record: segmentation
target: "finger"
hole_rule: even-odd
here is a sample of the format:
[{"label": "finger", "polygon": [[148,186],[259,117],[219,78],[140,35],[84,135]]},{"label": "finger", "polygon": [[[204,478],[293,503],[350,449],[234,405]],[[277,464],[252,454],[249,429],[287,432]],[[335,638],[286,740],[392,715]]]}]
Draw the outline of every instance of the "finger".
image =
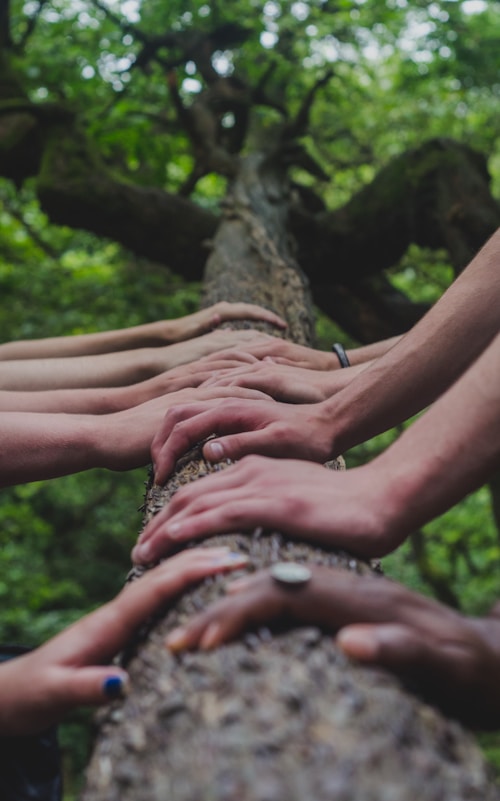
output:
[{"label": "finger", "polygon": [[222,599],[214,604],[207,610],[194,618],[186,625],[173,630],[168,637],[166,643],[171,650],[178,651],[189,648],[200,647],[204,649],[210,649],[234,639],[243,631],[277,620],[284,614],[287,603],[286,594],[278,592],[269,582],[267,571],[263,571],[250,582],[247,591],[236,596]]},{"label": "finger", "polygon": [[125,696],[129,688],[129,678],[126,672],[115,667],[96,667],[93,666],[75,669],[65,669],[67,676],[64,683],[65,708],[70,708],[83,705],[100,705]]},{"label": "finger", "polygon": [[225,399],[240,399],[256,401],[257,400],[271,400],[270,396],[258,388],[254,388],[245,386],[240,386],[236,384],[232,384],[228,386],[198,387],[195,394],[197,398],[209,401],[222,401]]},{"label": "finger", "polygon": [[[208,408],[204,405],[191,404],[179,407],[172,407],[167,413],[159,433],[152,439],[151,452],[156,483],[163,484],[173,470],[177,459],[192,447],[212,434],[226,434],[255,427],[262,416],[263,407],[256,402],[275,405],[273,400],[259,394],[252,396],[253,402],[245,403],[249,398],[244,398],[239,402],[228,399],[221,408],[223,400]],[[246,453],[252,452],[252,442],[244,447],[237,447],[239,441],[229,442],[229,449],[242,456]],[[212,461],[219,461],[223,458],[231,458],[228,453],[217,456],[217,447],[214,451],[208,450],[204,455]],[[266,435],[261,431],[255,439],[263,441],[263,445],[272,450],[272,443],[266,443]],[[239,389],[238,393],[257,392],[253,390],[244,390]],[[228,390],[230,395],[233,390]]]},{"label": "finger", "polygon": [[180,409],[171,409],[167,414],[160,432],[154,437],[151,447],[151,454],[153,465],[155,483],[163,485],[174,469],[177,459],[194,445],[213,433],[221,414],[212,409],[203,412],[204,406],[194,404]]},{"label": "finger", "polygon": [[209,462],[217,462],[227,459],[235,461],[247,455],[254,454],[271,457],[278,456],[282,458],[296,455],[288,444],[275,435],[274,424],[271,423],[259,430],[251,431],[252,422],[250,422],[248,431],[218,437],[207,442],[203,447],[203,455]]},{"label": "finger", "polygon": [[[165,522],[164,526],[158,529],[145,541],[135,547],[132,553],[133,561],[138,564],[148,564],[156,561],[172,551],[174,545],[184,542],[202,539],[213,535],[227,533],[237,534],[244,529],[253,528],[260,524],[260,504],[254,498],[235,501],[232,497],[223,505],[197,512],[190,508],[173,517]],[[240,520],[246,523],[240,524]]]},{"label": "finger", "polygon": [[203,503],[203,499],[212,497],[214,493],[223,493],[239,487],[242,483],[246,483],[247,467],[243,461],[219,473],[204,477],[202,486],[197,482],[187,485],[176,492],[171,501],[150,520],[138,537],[137,545],[143,544],[165,526],[169,519],[178,514],[194,503]]},{"label": "finger", "polygon": [[218,323],[222,320],[250,319],[268,322],[282,329],[287,328],[287,322],[275,313],[269,310],[254,304],[241,303],[231,304],[230,308],[220,310],[214,317],[219,317]]},{"label": "finger", "polygon": [[246,363],[250,364],[260,361],[252,353],[237,349],[235,348],[224,350],[204,356],[204,361],[211,362],[226,362],[226,366],[232,362],[239,364]]},{"label": "finger", "polygon": [[190,584],[210,575],[244,566],[248,560],[244,555],[234,554],[226,548],[202,548],[186,551],[170,559],[147,573],[138,580],[126,586],[115,599],[91,614],[86,616],[38,650],[45,652],[50,651],[50,657],[62,663],[83,666],[109,661],[127,642],[140,624]]},{"label": "finger", "polygon": [[434,639],[429,632],[425,633],[411,626],[397,623],[389,623],[380,625],[357,624],[346,627],[340,631],[337,637],[338,644],[347,655],[360,661],[372,662],[385,666],[397,673],[409,674],[416,676],[424,672],[428,681],[431,675],[450,678],[457,670],[457,653],[446,647],[444,643]]}]

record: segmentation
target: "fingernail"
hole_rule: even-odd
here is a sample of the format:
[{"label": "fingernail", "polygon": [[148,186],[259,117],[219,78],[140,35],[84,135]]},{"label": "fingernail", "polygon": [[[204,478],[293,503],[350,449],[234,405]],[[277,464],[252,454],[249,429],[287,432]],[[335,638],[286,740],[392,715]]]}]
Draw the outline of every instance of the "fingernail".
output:
[{"label": "fingernail", "polygon": [[183,649],[186,645],[186,637],[187,633],[186,629],[182,627],[178,627],[170,632],[165,641],[166,647],[172,651],[178,651]]},{"label": "fingernail", "polygon": [[363,660],[371,660],[376,658],[378,651],[378,644],[377,639],[373,632],[352,628],[347,628],[340,631],[336,641],[345,654],[356,659]]},{"label": "fingernail", "polygon": [[231,566],[237,564],[244,564],[248,563],[249,559],[246,555],[235,552],[230,552],[214,558],[214,564],[226,565]]},{"label": "fingernail", "polygon": [[201,650],[208,650],[217,644],[218,639],[220,630],[220,625],[215,622],[210,624],[200,640],[200,644],[199,646]]},{"label": "fingernail", "polygon": [[246,575],[232,581],[227,585],[226,590],[226,594],[235,594],[244,590],[248,587],[252,580],[252,576]]},{"label": "fingernail", "polygon": [[217,442],[213,442],[208,444],[207,444],[206,448],[210,457],[215,461],[222,459],[224,454],[223,447]]},{"label": "fingernail", "polygon": [[133,548],[131,555],[132,561],[135,563],[144,563],[150,561],[150,547],[146,544],[143,545],[139,544]]},{"label": "fingernail", "polygon": [[128,681],[125,677],[114,675],[116,676],[110,676],[105,679],[102,686],[103,692],[106,697],[110,699],[116,699],[125,697],[128,687]]},{"label": "fingernail", "polygon": [[166,533],[173,538],[180,536],[182,529],[181,523],[177,522],[169,522],[166,527]]}]

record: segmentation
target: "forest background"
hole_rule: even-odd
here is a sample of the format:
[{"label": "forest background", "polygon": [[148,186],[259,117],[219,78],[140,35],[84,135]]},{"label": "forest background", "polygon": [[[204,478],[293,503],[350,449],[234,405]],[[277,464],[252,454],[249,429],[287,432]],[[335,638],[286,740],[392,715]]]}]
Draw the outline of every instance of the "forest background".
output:
[{"label": "forest background", "polygon": [[[108,167],[137,185],[182,192],[194,166],[189,140],[177,124],[163,70],[153,63],[143,70],[138,64],[145,47],[137,33],[208,31],[223,23],[241,23],[253,32],[241,45],[215,52],[211,62],[222,76],[240,67],[251,82],[272,62],[274,92],[284,96],[292,110],[328,68],[333,75],[315,96],[305,148],[318,170],[295,167],[296,178],[332,209],[339,208],[395,157],[435,137],[450,137],[482,153],[487,160],[493,198],[500,198],[500,148],[498,104],[500,96],[500,4],[483,0],[416,0],[338,0],[334,3],[239,0],[228,5],[213,3],[67,0],[10,4],[9,31],[16,71],[32,104],[67,103],[75,110]],[[85,474],[3,490],[0,495],[0,641],[36,645],[119,591],[130,564],[129,553],[140,526],[144,469],[119,475],[97,470]],[[201,283],[183,278],[182,269],[148,259],[87,230],[54,224],[41,209],[33,177],[0,178],[0,337],[2,341],[105,330],[188,313],[198,308]],[[388,575],[472,614],[484,612],[498,593],[500,569],[500,481],[495,480],[423,530],[415,532],[404,546],[382,562]],[[384,272],[389,287],[418,307],[433,303],[455,277],[447,252],[410,245],[399,262]],[[76,787],[89,744],[89,715],[74,714],[62,730],[68,798]],[[216,212],[226,184],[225,178],[209,172],[196,182],[190,196],[200,207]],[[354,334],[317,309],[317,347],[328,349],[334,340],[356,345]],[[348,468],[372,458],[399,434],[393,430],[345,454]],[[183,102],[189,105],[202,88],[194,63],[187,63],[175,75]],[[488,755],[498,762],[498,737],[483,741]],[[275,124],[275,110],[260,109],[262,126]]]}]

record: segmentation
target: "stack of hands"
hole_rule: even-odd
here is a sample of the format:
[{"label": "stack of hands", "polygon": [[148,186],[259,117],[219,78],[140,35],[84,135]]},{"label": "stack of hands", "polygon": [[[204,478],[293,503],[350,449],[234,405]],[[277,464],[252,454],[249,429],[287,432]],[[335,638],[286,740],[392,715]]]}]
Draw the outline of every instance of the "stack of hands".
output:
[{"label": "stack of hands", "polygon": [[[330,547],[341,547],[361,557],[380,557],[395,549],[411,532],[437,516],[485,482],[500,462],[500,396],[498,323],[500,236],[496,234],[430,312],[405,337],[347,352],[351,367],[343,368],[335,355],[296,345],[281,338],[252,331],[204,331],[229,319],[265,320],[283,332],[284,322],[272,313],[247,304],[219,304],[170,333],[173,345],[159,344],[157,327],[150,330],[146,347],[136,332],[133,346],[122,339],[123,364],[112,354],[116,371],[110,379],[108,355],[102,349],[77,356],[0,354],[0,379],[4,443],[15,458],[0,477],[6,485],[98,467],[123,470],[153,461],[156,482],[163,485],[187,449],[210,436],[202,451],[209,461],[238,460],[238,464],[180,489],[169,504],[144,529],[131,555],[137,565],[164,561],[103,608],[32,653],[0,666],[1,733],[21,734],[40,729],[76,703],[103,703],[111,694],[123,692],[127,679],[123,672],[103,666],[119,650],[144,618],[191,582],[245,563],[241,556],[206,548],[171,557],[181,544],[225,532],[249,532],[259,526]],[[315,624],[332,633],[345,653],[359,661],[381,664],[403,676],[418,679],[445,709],[476,727],[495,727],[500,722],[500,692],[496,677],[500,664],[500,606],[482,619],[469,618],[380,577],[362,577],[313,566],[310,581],[291,594],[264,571],[229,584],[227,597],[169,636],[167,648],[213,648],[239,634],[242,629],[280,620]],[[322,463],[425,409],[424,413],[388,449],[370,463],[345,472],[327,471]],[[40,386],[40,361],[51,360],[57,387]],[[22,361],[31,368],[23,380]]]}]

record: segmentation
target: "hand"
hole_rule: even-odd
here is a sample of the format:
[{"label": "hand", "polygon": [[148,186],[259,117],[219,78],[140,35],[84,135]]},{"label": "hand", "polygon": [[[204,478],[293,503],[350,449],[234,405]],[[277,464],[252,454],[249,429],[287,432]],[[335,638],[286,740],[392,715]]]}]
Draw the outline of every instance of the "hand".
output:
[{"label": "hand", "polygon": [[500,724],[500,690],[498,680],[500,665],[500,604],[484,619],[467,618],[433,600],[412,592],[400,585],[379,577],[363,577],[343,571],[316,566],[311,568],[312,577],[308,584],[292,591],[280,586],[264,571],[231,583],[227,590],[228,596],[195,617],[184,627],[174,630],[167,639],[167,646],[174,651],[197,647],[208,649],[235,638],[248,627],[257,628],[277,621],[318,626],[327,631],[338,632],[337,643],[348,656],[362,662],[384,666],[407,680],[412,680],[448,713],[477,728],[497,728]]},{"label": "hand", "polygon": [[[220,328],[210,332],[187,340],[162,347],[149,349],[149,358],[152,362],[147,368],[153,371],[153,375],[179,365],[197,360],[220,351],[236,350],[251,353],[252,349],[266,345],[280,339],[276,337],[251,329],[237,330]],[[234,359],[234,354],[230,357]]]},{"label": "hand", "polygon": [[[321,370],[315,370],[273,363],[266,359],[252,364],[239,365],[231,369],[217,368],[214,362],[212,375],[203,381],[203,386],[208,387],[212,386],[225,387],[236,386],[257,389],[265,392],[273,398],[282,402],[295,403],[314,403],[323,401],[330,396],[328,377],[328,372]],[[341,371],[336,371],[335,375],[341,375]]]},{"label": "hand", "polygon": [[91,461],[83,468],[100,467],[120,471],[132,469],[147,464],[150,460],[150,449],[154,437],[164,419],[166,411],[171,407],[199,398],[201,403],[206,403],[215,409],[220,404],[234,401],[235,396],[245,400],[270,400],[266,394],[257,391],[240,388],[208,388],[198,387],[181,390],[148,401],[119,412],[97,416],[87,416],[87,425],[91,430],[90,437],[91,443],[85,446]]},{"label": "hand", "polygon": [[[333,420],[321,404],[292,405],[279,403],[272,400],[252,401],[226,399],[223,406],[204,403],[192,403],[182,406],[171,406],[153,440],[151,450],[156,483],[163,484],[174,468],[177,459],[192,446],[212,434],[217,434],[218,438],[205,444],[203,448],[204,457],[209,461],[216,462],[226,459],[236,460],[247,454],[259,454],[285,458],[300,458],[311,461],[324,462],[334,455],[333,432]],[[229,392],[243,392],[242,388],[225,388]]]},{"label": "hand", "polygon": [[144,528],[132,553],[133,562],[152,563],[184,542],[226,532],[249,531],[259,526],[330,547],[336,546],[364,556],[381,556],[397,546],[403,537],[396,523],[390,516],[394,507],[385,497],[390,494],[391,484],[385,481],[385,475],[369,465],[343,472],[332,471],[322,466],[300,461],[268,459],[249,455],[235,465],[181,488],[172,499]]},{"label": "hand", "polygon": [[[294,343],[275,336],[264,335],[265,339],[244,343],[244,352],[251,355],[260,361],[266,361],[287,366],[326,371],[342,372],[337,356],[329,352],[318,350]],[[238,350],[238,344],[231,347],[229,343],[227,350],[221,350],[218,354],[220,358],[232,358],[236,355],[233,351]]]},{"label": "hand", "polygon": [[214,574],[240,567],[246,563],[247,558],[230,552],[227,548],[201,548],[186,551],[165,562],[125,588],[114,600],[81,620],[36,650],[0,665],[0,735],[25,735],[35,733],[60,720],[70,708],[80,705],[99,705],[121,695],[127,687],[128,678],[125,671],[107,663],[130,639],[139,625],[192,583]]},{"label": "hand", "polygon": [[273,312],[254,304],[240,302],[235,304],[222,301],[202,310],[175,320],[166,321],[169,327],[170,341],[175,342],[182,341],[205,333],[228,321],[237,320],[248,320],[266,322],[281,329],[286,329],[287,325],[283,319]]},{"label": "hand", "polygon": [[218,352],[195,361],[177,366],[144,381],[124,387],[120,387],[113,390],[116,396],[115,407],[114,411],[129,408],[157,397],[184,389],[197,387],[208,382],[215,372],[219,375],[247,364],[257,363],[256,358],[242,352],[231,351],[231,358],[218,359]]}]

